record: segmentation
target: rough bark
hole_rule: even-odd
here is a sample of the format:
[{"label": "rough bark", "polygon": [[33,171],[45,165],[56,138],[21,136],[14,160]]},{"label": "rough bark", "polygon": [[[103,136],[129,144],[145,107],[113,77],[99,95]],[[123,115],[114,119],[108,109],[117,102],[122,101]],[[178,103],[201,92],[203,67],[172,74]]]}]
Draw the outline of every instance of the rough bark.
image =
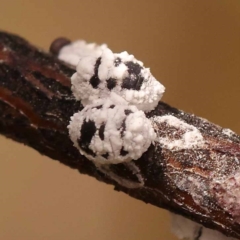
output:
[{"label": "rough bark", "polygon": [[[74,99],[71,90],[70,76],[74,73],[73,69],[58,60],[52,55],[44,52],[31,45],[23,39],[17,36],[0,31],[0,133],[14,140],[25,144],[35,149],[39,152],[72,168],[78,169],[80,173],[87,174],[101,181],[115,186],[115,190],[122,191],[135,198],[182,215],[210,228],[218,230],[229,236],[240,238],[240,225],[238,212],[233,209],[227,210],[224,204],[219,199],[219,192],[225,192],[212,183],[219,177],[228,179],[239,170],[240,152],[240,137],[233,133],[225,135],[222,128],[196,116],[183,112],[164,103],[160,102],[156,109],[148,114],[148,117],[156,116],[171,115],[197,128],[204,137],[207,147],[200,149],[189,149],[174,151],[163,148],[158,144],[152,145],[146,153],[138,160],[134,162],[136,171],[123,164],[110,165],[106,171],[117,177],[119,181],[107,174],[103,174],[95,165],[79,153],[69,138],[67,127],[70,117],[76,112],[82,109],[82,105]],[[158,125],[158,131],[160,136],[172,131],[165,125]],[[142,187],[127,187],[124,181],[138,184],[140,178],[145,180]]]}]

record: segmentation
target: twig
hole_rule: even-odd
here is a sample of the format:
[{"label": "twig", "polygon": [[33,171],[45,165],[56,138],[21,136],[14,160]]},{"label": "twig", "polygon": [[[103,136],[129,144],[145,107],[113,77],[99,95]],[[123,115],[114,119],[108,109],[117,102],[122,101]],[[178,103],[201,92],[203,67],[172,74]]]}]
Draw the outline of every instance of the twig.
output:
[{"label": "twig", "polygon": [[[74,99],[71,90],[70,76],[74,73],[72,69],[58,60],[53,56],[39,50],[20,37],[6,33],[0,31],[0,130],[1,134],[32,147],[41,153],[61,162],[69,167],[77,169],[82,173],[90,175],[101,181],[115,186],[115,190],[122,191],[133,197],[189,218],[209,228],[216,229],[229,236],[240,238],[240,226],[239,222],[240,208],[236,203],[228,204],[224,196],[230,198],[232,193],[230,182],[234,188],[239,187],[238,176],[240,156],[240,137],[232,132],[215,125],[206,120],[181,111],[164,103],[160,102],[155,110],[149,113],[148,118],[152,117],[170,115],[200,132],[204,140],[204,145],[200,148],[187,148],[171,150],[165,147],[163,142],[152,146],[143,155],[140,159],[131,164],[113,164],[104,169],[98,169],[94,164],[79,153],[70,140],[67,128],[71,116],[84,107]],[[155,127],[158,135],[164,139],[180,139],[184,133],[163,121],[157,123]]]}]

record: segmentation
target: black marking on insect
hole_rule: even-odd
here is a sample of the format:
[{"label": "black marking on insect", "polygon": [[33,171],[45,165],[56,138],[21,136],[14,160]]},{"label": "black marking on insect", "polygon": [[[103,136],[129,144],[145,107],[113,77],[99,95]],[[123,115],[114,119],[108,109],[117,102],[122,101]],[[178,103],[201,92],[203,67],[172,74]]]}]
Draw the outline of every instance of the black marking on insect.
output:
[{"label": "black marking on insect", "polygon": [[109,109],[110,108],[112,109],[116,106],[114,105],[110,105]]},{"label": "black marking on insect", "polygon": [[95,109],[102,109],[102,105],[98,105],[100,106],[95,106],[91,109],[97,108]]},{"label": "black marking on insect", "polygon": [[122,61],[121,60],[119,57],[117,57],[114,62],[114,66],[117,67],[121,64]]},{"label": "black marking on insect", "polygon": [[105,124],[102,124],[99,129],[99,136],[101,140],[104,140],[104,136]]},{"label": "black marking on insect", "polygon": [[109,153],[106,153],[101,156],[107,159],[109,155]]},{"label": "black marking on insect", "polygon": [[124,79],[123,80],[122,84],[122,88],[136,90],[140,90],[144,79],[141,75],[141,72],[142,68],[138,63],[128,62],[124,64],[128,67],[128,70],[129,76]]},{"label": "black marking on insect", "polygon": [[113,78],[109,78],[106,82],[107,82],[107,87],[110,91],[111,90],[116,86],[117,82],[117,80]]},{"label": "black marking on insect", "polygon": [[98,76],[98,70],[101,63],[101,57],[99,57],[96,62],[95,66],[94,67],[94,74],[91,78],[90,80],[90,84],[91,84],[93,88],[97,88],[100,82],[100,80]]},{"label": "black marking on insect", "polygon": [[79,140],[78,138],[78,143],[81,149],[85,151],[86,153],[95,157],[96,155],[89,147],[89,146],[91,142],[92,138],[94,135],[97,129],[94,122],[90,120],[87,122],[85,119],[84,121],[81,128],[80,132],[81,136]]},{"label": "black marking on insect", "polygon": [[127,109],[125,110],[124,111],[125,115],[128,115],[134,112],[130,111],[132,110]]},{"label": "black marking on insect", "polygon": [[128,68],[129,75],[130,74],[135,74],[137,75],[141,73],[142,67],[137,63],[135,63],[131,61],[127,62],[125,64]]},{"label": "black marking on insect", "polygon": [[121,132],[120,133],[122,138],[124,135],[124,133],[126,129],[126,119],[125,119],[122,124],[121,128]]},{"label": "black marking on insect", "polygon": [[120,155],[122,156],[126,156],[128,153],[128,151],[124,150],[123,146],[120,151]]}]

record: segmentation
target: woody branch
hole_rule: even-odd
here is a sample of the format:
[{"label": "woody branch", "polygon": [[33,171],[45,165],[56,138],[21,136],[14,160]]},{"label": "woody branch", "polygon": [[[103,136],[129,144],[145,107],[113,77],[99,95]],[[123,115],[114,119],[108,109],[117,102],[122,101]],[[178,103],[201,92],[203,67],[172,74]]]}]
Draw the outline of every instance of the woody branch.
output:
[{"label": "woody branch", "polygon": [[[20,37],[0,31],[0,133],[14,140],[25,144],[35,149],[39,152],[72,168],[78,169],[80,173],[87,174],[103,182],[114,185],[116,191],[122,191],[135,198],[189,218],[209,228],[215,229],[227,235],[240,239],[240,226],[239,222],[240,208],[235,202],[230,204],[224,200],[237,195],[231,188],[237,188],[239,183],[238,176],[240,156],[240,137],[228,130],[224,129],[196,116],[183,112],[160,101],[155,110],[147,114],[148,118],[169,115],[181,123],[187,124],[200,132],[204,139],[204,147],[197,149],[181,149],[173,151],[160,144],[151,145],[148,151],[144,153],[140,159],[134,162],[139,172],[130,171],[124,164],[110,165],[108,171],[124,180],[139,183],[139,174],[145,185],[136,188],[129,187],[111,178],[78,152],[71,142],[67,128],[70,118],[74,113],[83,109],[83,105],[72,96],[70,78],[75,71],[52,55],[39,50]],[[161,122],[155,126],[157,133],[163,139],[167,137],[176,139],[181,137],[183,133],[165,122]]]}]

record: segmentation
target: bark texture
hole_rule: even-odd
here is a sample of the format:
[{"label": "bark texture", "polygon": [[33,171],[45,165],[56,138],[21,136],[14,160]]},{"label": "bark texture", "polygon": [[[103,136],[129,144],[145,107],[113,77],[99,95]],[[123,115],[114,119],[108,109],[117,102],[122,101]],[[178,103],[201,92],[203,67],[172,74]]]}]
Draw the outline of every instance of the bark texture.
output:
[{"label": "bark texture", "polygon": [[[78,169],[80,173],[87,174],[101,181],[115,186],[115,190],[122,191],[133,197],[189,218],[209,228],[216,229],[227,235],[240,239],[240,206],[235,202],[229,205],[224,197],[232,194],[230,187],[225,184],[231,181],[235,189],[239,188],[238,177],[240,154],[240,137],[233,133],[228,132],[204,119],[185,113],[162,102],[157,107],[154,111],[148,113],[148,117],[171,115],[186,123],[197,128],[201,133],[206,143],[203,149],[185,149],[174,151],[164,148],[159,144],[152,145],[144,155],[132,164],[123,164],[111,165],[101,170],[79,153],[70,140],[68,133],[67,126],[72,115],[83,108],[80,102],[76,101],[72,94],[71,89],[70,77],[75,71],[70,67],[56,59],[53,55],[44,52],[36,48],[20,37],[0,31],[0,133],[14,140],[25,144],[35,149],[39,152],[72,168]],[[165,124],[158,124],[157,129],[159,136],[175,134],[174,138],[181,134],[178,129],[173,129]]]}]

